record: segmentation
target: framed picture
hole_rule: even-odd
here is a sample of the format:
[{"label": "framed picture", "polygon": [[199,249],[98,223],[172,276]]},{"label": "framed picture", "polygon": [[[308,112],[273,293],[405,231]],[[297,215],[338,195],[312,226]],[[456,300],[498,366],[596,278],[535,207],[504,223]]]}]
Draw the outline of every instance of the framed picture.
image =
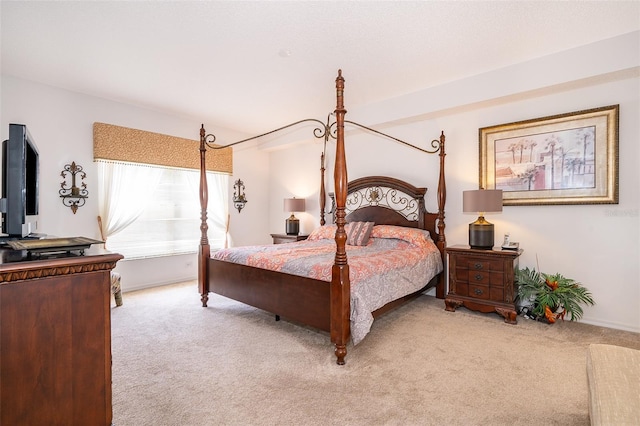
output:
[{"label": "framed picture", "polygon": [[479,128],[480,156],[480,187],[486,189],[503,189],[503,205],[599,204],[618,204],[618,121],[619,105],[604,107],[483,128]]}]

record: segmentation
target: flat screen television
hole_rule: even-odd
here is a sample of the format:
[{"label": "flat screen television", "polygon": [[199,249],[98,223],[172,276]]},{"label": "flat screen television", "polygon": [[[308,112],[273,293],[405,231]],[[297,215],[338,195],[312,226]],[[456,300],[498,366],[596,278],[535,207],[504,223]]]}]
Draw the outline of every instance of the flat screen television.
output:
[{"label": "flat screen television", "polygon": [[9,237],[24,238],[37,231],[39,208],[39,155],[37,147],[34,142],[25,125],[19,124],[9,124],[9,138],[2,143],[2,199],[0,203],[0,211],[2,215],[2,233]]}]

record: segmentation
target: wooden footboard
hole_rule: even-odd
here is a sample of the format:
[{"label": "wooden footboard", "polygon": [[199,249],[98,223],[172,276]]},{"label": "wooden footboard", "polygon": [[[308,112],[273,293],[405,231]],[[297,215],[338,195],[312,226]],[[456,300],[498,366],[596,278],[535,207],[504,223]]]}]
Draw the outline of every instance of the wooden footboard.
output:
[{"label": "wooden footboard", "polygon": [[209,269],[209,291],[275,314],[292,321],[301,323],[325,331],[330,331],[330,283],[324,281],[222,261],[210,258]]}]

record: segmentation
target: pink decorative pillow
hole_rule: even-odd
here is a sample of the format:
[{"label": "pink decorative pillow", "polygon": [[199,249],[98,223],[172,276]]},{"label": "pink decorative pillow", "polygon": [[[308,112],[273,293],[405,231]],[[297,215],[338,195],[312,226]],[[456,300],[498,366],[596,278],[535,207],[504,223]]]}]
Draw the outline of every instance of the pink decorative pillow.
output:
[{"label": "pink decorative pillow", "polygon": [[367,245],[373,228],[374,226],[374,222],[351,222],[346,230],[347,234],[347,239],[346,243],[349,245],[362,246]]},{"label": "pink decorative pillow", "polygon": [[371,232],[371,238],[391,238],[403,240],[419,247],[432,246],[433,244],[432,240],[428,231],[416,228],[412,228],[390,225],[376,225]]},{"label": "pink decorative pillow", "polygon": [[307,239],[307,241],[319,240],[324,239],[334,239],[337,227],[334,223],[330,225],[326,225],[316,228],[312,231]]}]

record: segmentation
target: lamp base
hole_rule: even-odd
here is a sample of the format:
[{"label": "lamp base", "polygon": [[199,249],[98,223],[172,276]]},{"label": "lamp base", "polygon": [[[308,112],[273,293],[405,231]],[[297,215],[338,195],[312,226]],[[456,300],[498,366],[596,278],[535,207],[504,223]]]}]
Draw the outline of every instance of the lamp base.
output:
[{"label": "lamp base", "polygon": [[479,220],[473,223],[469,224],[469,244],[472,249],[491,250],[494,245],[494,225],[488,222],[482,218],[482,221]]},{"label": "lamp base", "polygon": [[299,220],[292,215],[287,219],[286,218],[285,224],[286,234],[289,235],[298,235],[299,233]]}]

